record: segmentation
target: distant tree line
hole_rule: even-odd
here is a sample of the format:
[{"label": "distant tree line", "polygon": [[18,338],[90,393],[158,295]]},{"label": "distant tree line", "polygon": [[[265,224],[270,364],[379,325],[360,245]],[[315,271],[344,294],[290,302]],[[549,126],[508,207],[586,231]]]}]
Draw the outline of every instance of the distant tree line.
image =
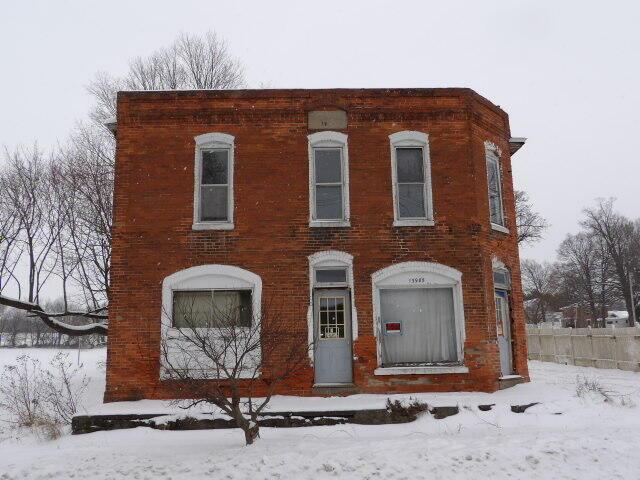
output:
[{"label": "distant tree line", "polygon": [[[116,97],[119,90],[228,89],[244,86],[243,67],[229,52],[225,43],[211,32],[203,36],[181,35],[168,47],[162,48],[145,57],[134,58],[129,64],[128,72],[119,78],[100,71],[87,88],[95,103],[87,119],[78,123],[60,146],[45,151],[36,144],[30,147],[4,148],[4,162],[0,162],[0,287],[0,297],[7,297],[10,290],[13,299],[0,298],[0,302],[23,310],[22,314],[12,313],[13,308],[0,313],[0,322],[13,325],[13,319],[27,314],[38,316],[59,333],[79,335],[96,330],[69,330],[65,326],[91,321],[96,323],[100,332],[106,333],[111,261],[111,240],[115,151],[115,139],[105,126],[106,121],[116,116]],[[42,288],[55,278],[60,285],[60,301],[40,306]]]},{"label": "distant tree line", "polygon": [[527,319],[530,323],[538,323],[546,320],[549,313],[558,311],[562,307],[573,306],[587,312],[591,326],[602,326],[602,319],[607,317],[608,310],[627,310],[631,322],[631,312],[635,309],[636,317],[640,318],[640,226],[640,219],[629,219],[617,211],[613,199],[598,201],[595,207],[585,209],[578,233],[568,234],[557,250],[557,259],[552,262],[539,262],[532,260],[522,260],[521,267]]}]

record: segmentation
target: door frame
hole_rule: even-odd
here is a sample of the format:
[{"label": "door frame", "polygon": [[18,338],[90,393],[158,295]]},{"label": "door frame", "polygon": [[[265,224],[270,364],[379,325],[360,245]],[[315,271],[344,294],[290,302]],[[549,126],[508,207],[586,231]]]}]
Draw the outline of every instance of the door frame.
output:
[{"label": "door frame", "polygon": [[[511,301],[509,291],[504,289],[496,288],[494,291],[494,300],[496,308],[496,329],[498,325],[498,298],[502,307],[502,335],[498,335],[496,331],[496,337],[498,344],[501,371],[500,372],[501,377],[515,374],[515,364],[513,354],[513,337],[512,326]],[[501,350],[499,336],[504,337],[507,350],[505,353],[505,357],[508,361],[508,373],[503,372],[502,358],[503,354]]]},{"label": "door frame", "polygon": [[[341,386],[353,384],[353,345],[352,310],[352,296],[350,287],[331,287],[321,288],[316,287],[313,290],[312,315],[313,343],[314,386]],[[344,321],[345,331],[345,336],[344,341],[348,344],[349,352],[349,359],[350,381],[346,382],[317,382],[317,348],[319,340],[319,320],[318,316],[319,310],[318,299],[320,294],[331,294],[329,293],[343,294],[346,302],[344,307],[345,317]],[[331,341],[329,338],[322,341]]]}]

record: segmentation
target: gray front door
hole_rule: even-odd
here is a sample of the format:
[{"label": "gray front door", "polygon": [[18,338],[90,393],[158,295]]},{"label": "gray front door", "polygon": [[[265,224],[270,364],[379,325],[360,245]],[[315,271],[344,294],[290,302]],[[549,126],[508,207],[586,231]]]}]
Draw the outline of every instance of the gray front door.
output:
[{"label": "gray front door", "polygon": [[314,290],[314,357],[315,385],[347,384],[352,383],[352,340],[349,290],[342,289],[338,290]]},{"label": "gray front door", "polygon": [[513,374],[512,358],[511,331],[508,294],[505,290],[495,290],[496,318],[496,323],[498,343],[500,355],[501,374],[504,376]]}]

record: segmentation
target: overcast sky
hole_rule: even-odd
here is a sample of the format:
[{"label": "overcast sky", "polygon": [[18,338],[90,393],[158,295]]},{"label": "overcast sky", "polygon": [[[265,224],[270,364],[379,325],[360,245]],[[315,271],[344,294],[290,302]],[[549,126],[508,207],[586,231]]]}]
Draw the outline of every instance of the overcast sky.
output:
[{"label": "overcast sky", "polygon": [[552,260],[559,243],[569,231],[575,231],[583,208],[599,197],[618,197],[617,209],[632,217],[640,217],[638,146],[640,99],[640,2],[534,1],[361,1],[279,2],[203,1],[24,1],[4,2],[0,8],[0,145],[11,147],[36,141],[45,148],[63,139],[76,120],[85,117],[91,101],[84,88],[99,69],[118,75],[126,71],[128,59],[171,43],[179,32],[202,33],[212,29],[226,39],[233,54],[244,63],[249,86],[290,87],[471,87],[510,113],[512,135],[529,137],[526,146],[513,158],[515,187],[526,190],[537,208],[552,225],[542,242],[522,250],[522,257]]}]

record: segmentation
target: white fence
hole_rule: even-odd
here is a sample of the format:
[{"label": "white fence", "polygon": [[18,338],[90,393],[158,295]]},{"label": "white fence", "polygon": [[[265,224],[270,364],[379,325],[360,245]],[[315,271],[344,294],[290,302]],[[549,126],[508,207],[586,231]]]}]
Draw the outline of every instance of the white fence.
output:
[{"label": "white fence", "polygon": [[581,366],[589,366],[599,368],[616,368],[624,370],[640,371],[640,327],[634,327],[618,328],[614,327],[602,328],[564,328],[538,327],[534,325],[527,325],[528,355],[529,359]]}]

